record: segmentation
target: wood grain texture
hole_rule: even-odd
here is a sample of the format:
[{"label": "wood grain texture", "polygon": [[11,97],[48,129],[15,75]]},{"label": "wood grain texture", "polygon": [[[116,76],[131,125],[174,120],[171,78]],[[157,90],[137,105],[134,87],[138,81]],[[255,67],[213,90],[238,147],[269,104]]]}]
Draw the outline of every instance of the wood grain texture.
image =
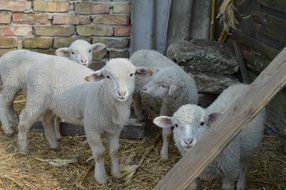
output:
[{"label": "wood grain texture", "polygon": [[256,31],[268,36],[272,38],[282,42],[282,43],[286,43],[286,20],[281,19],[277,17],[269,15],[270,14],[263,13],[259,11],[256,11],[252,13],[252,14],[256,23],[255,24],[255,29]]},{"label": "wood grain texture", "polygon": [[267,58],[272,59],[280,52],[274,48],[271,47],[253,38],[252,38],[245,34],[241,32],[240,33],[235,31],[233,31],[230,37],[240,44],[248,48],[266,56]]},{"label": "wood grain texture", "polygon": [[174,189],[179,190],[187,188],[192,181],[199,176],[202,171],[206,168],[227,145],[241,130],[244,127],[252,120],[256,115],[272,98],[286,83],[286,47],[281,52],[269,65],[256,79],[249,87],[227,110],[222,116],[220,120],[204,135],[194,148],[183,157],[166,175],[154,188],[156,190],[172,190]]},{"label": "wood grain texture", "polygon": [[282,12],[286,13],[286,1],[284,0],[257,0],[259,3],[266,7]]}]

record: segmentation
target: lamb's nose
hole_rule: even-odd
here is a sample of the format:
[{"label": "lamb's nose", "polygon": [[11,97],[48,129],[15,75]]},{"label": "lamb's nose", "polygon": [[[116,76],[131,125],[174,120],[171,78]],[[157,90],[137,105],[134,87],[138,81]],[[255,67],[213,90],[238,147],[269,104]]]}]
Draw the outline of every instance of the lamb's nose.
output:
[{"label": "lamb's nose", "polygon": [[82,62],[80,63],[87,64],[88,62],[88,60],[84,59],[79,60]]},{"label": "lamb's nose", "polygon": [[127,93],[127,91],[120,91],[122,92],[118,91],[118,93],[120,97],[124,97]]},{"label": "lamb's nose", "polygon": [[189,139],[184,139],[185,144],[190,145],[193,141],[193,139],[191,139],[187,138]]},{"label": "lamb's nose", "polygon": [[144,91],[148,90],[146,89],[148,88],[144,86],[142,89]]}]

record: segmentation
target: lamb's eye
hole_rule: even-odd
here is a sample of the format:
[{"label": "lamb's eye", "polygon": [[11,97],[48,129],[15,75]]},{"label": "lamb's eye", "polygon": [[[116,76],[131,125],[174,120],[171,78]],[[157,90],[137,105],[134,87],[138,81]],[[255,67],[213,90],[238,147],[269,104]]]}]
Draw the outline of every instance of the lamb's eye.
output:
[{"label": "lamb's eye", "polygon": [[132,73],[131,72],[129,76],[131,77],[135,74]]},{"label": "lamb's eye", "polygon": [[175,128],[179,127],[178,124],[173,125],[175,126]]},{"label": "lamb's eye", "polygon": [[70,53],[75,54],[75,52],[73,51]]},{"label": "lamb's eye", "polygon": [[159,85],[164,88],[166,88],[168,86],[164,84]]},{"label": "lamb's eye", "polygon": [[204,126],[205,123],[204,122],[200,122],[200,126]]},{"label": "lamb's eye", "polygon": [[110,77],[111,76],[107,75],[106,78],[110,79]]},{"label": "lamb's eye", "polygon": [[89,53],[91,53],[91,50],[89,50]]}]

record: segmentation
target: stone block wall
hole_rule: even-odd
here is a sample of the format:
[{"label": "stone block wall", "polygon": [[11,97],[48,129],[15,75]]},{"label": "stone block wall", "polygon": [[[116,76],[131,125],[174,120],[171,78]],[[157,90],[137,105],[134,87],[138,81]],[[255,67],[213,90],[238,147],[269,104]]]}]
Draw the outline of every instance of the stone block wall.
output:
[{"label": "stone block wall", "polygon": [[55,49],[68,46],[76,39],[84,39],[91,43],[101,42],[108,45],[108,49],[94,54],[94,63],[105,61],[106,58],[127,57],[131,30],[130,24],[131,2],[128,0],[0,0],[0,56],[5,53],[13,49],[28,49],[50,54],[54,54]]}]

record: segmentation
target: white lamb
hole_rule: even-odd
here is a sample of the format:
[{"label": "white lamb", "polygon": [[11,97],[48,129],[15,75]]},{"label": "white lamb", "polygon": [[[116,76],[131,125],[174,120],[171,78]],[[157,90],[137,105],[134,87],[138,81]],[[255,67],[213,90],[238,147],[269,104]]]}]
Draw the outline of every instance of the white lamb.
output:
[{"label": "white lamb", "polygon": [[[196,85],[191,75],[186,73],[179,66],[169,59],[161,54],[155,51],[149,50],[137,50],[130,58],[130,60],[135,66],[146,67],[150,68],[154,73],[152,77],[142,77],[138,76],[136,79],[136,86],[134,96],[134,105],[135,113],[138,119],[140,120],[144,119],[142,110],[141,95],[144,99],[144,102],[148,102],[148,106],[152,106],[154,103],[154,98],[159,98],[161,105],[160,111],[160,115],[167,115],[171,116],[179,107],[185,104],[196,104],[198,100],[198,94]],[[163,141],[163,145],[161,151],[161,159],[168,159],[168,148],[169,140],[171,136],[171,128],[164,128],[162,131]]]},{"label": "white lamb", "polygon": [[[87,140],[95,160],[95,177],[98,183],[102,184],[107,182],[104,164],[104,147],[101,140],[101,136],[104,132],[108,136],[110,148],[109,152],[111,163],[111,173],[114,177],[119,178],[121,174],[120,173],[119,163],[116,157],[119,147],[119,136],[124,124],[128,121],[132,96],[135,86],[135,74],[145,74],[150,71],[145,68],[137,68],[126,59],[111,59],[102,69],[95,72],[88,68],[67,59],[61,57],[45,55],[31,52],[32,57],[40,57],[50,61],[50,63],[35,64],[31,67],[26,80],[27,98],[26,106],[22,111],[19,118],[19,132],[18,136],[20,152],[27,153],[28,140],[27,136],[31,126],[34,122],[41,118],[45,130],[45,134],[51,148],[58,148],[58,143],[55,134],[55,130],[53,125],[53,121],[55,114],[70,123],[83,125],[85,130]],[[85,80],[92,81],[98,82],[88,82]]]},{"label": "white lamb", "polygon": [[106,46],[105,44],[99,43],[91,44],[84,40],[76,40],[68,47],[64,47],[60,48],[55,51],[55,55],[67,57],[72,60],[80,64],[85,66],[89,66],[92,62],[93,54],[93,50],[99,51],[104,49]]},{"label": "white lamb", "polygon": [[[93,63],[92,62],[93,54],[93,50],[100,51],[107,47],[106,46],[105,44],[99,43],[91,44],[84,40],[76,40],[68,47],[64,47],[60,48],[55,51],[55,55],[66,57],[84,66],[88,66]],[[56,136],[58,140],[61,139],[60,128],[60,118],[56,117],[54,123],[55,121],[55,124]]]},{"label": "white lamb", "polygon": [[[2,127],[6,135],[11,136],[13,132],[11,125],[18,125],[18,119],[16,114],[13,108],[13,101],[15,96],[18,91],[23,90],[25,91],[25,85],[27,76],[30,68],[35,64],[46,62],[53,62],[48,58],[40,56],[32,57],[33,53],[31,51],[23,50],[15,50],[7,53],[3,55],[0,59],[0,84],[3,88],[2,89],[2,95],[0,99],[2,111],[0,111],[0,118],[2,123]],[[70,59],[75,61],[82,64],[90,64],[92,59],[92,53],[90,50],[96,49],[98,52],[106,47],[103,43],[90,44],[83,40],[77,40],[73,42],[69,48],[58,49],[56,52],[57,55],[64,56],[63,52],[66,51],[70,52]],[[54,122],[56,123],[56,135],[59,140],[60,136],[58,122]],[[82,63],[81,60],[88,60]]]},{"label": "white lamb", "polygon": [[[240,84],[231,86],[222,92],[222,94],[206,109],[200,107],[196,105],[187,104],[181,107],[176,111],[172,117],[164,116],[157,117],[152,121],[158,126],[164,128],[169,128],[174,127],[173,135],[176,146],[182,155],[191,149],[212,124],[235,100],[238,97],[249,87],[249,85]],[[204,170],[200,177],[205,180],[210,180],[217,177],[223,177],[223,189],[234,189],[235,183],[237,180],[236,189],[240,190],[245,189],[245,176],[250,157],[253,154],[260,143],[263,135],[264,124],[266,116],[265,108],[240,132],[240,133],[219,155],[215,161]],[[192,189],[197,189],[196,181],[192,183]]]}]

